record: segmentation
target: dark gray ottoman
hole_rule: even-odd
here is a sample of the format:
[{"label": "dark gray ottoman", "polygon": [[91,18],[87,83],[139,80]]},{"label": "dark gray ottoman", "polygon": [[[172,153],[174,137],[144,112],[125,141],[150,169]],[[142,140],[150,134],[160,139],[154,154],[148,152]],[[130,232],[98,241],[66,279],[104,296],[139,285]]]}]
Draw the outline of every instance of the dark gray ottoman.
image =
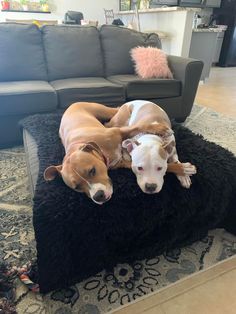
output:
[{"label": "dark gray ottoman", "polygon": [[29,116],[21,123],[24,129],[24,142],[27,158],[30,182],[34,196],[33,220],[37,244],[39,281],[41,292],[45,292],[70,285],[94,274],[105,268],[109,269],[118,263],[131,262],[138,259],[149,258],[174,248],[184,246],[205,236],[209,229],[217,227],[224,227],[229,231],[236,233],[236,216],[235,212],[236,194],[236,158],[228,151],[212,143],[207,142],[203,138],[180,126],[174,126],[180,160],[189,161],[197,165],[198,174],[192,178],[193,184],[189,190],[183,189],[174,175],[168,173],[165,178],[165,183],[161,192],[155,195],[144,194],[137,185],[133,174],[129,170],[121,169],[109,172],[114,185],[114,195],[110,201],[101,206],[95,204],[84,195],[71,190],[59,179],[48,183],[43,180],[43,171],[48,165],[60,163],[65,152],[58,137],[58,130],[61,116],[56,114]]}]

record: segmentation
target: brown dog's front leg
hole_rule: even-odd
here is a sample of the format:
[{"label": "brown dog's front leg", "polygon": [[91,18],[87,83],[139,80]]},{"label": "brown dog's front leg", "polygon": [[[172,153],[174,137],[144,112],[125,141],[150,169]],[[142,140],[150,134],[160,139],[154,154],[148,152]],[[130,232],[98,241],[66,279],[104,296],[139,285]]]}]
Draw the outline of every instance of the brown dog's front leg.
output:
[{"label": "brown dog's front leg", "polygon": [[141,132],[157,135],[163,137],[168,137],[172,135],[173,133],[173,131],[169,125],[161,123],[157,123],[151,124],[143,122],[142,124],[141,122],[137,124],[141,130]]},{"label": "brown dog's front leg", "polygon": [[170,162],[172,163],[168,163],[167,168],[167,172],[177,174],[175,175],[179,175],[181,176],[185,175],[184,171],[184,167],[183,167],[182,163],[178,162]]},{"label": "brown dog's front leg", "polygon": [[170,162],[169,164],[168,162],[167,172],[173,173],[177,175],[178,176],[186,176],[186,175],[190,176],[196,174],[197,171],[196,166],[195,166],[188,162],[187,163],[175,162]]},{"label": "brown dog's front leg", "polygon": [[141,133],[142,132],[138,126],[125,126],[120,128],[120,132],[122,140],[124,140],[130,138],[131,138],[139,133]]},{"label": "brown dog's front leg", "polygon": [[131,169],[131,160],[127,161],[129,160],[125,160],[123,159],[119,161],[112,169],[122,168],[126,168]]},{"label": "brown dog's front leg", "polygon": [[173,134],[173,132],[170,127],[166,126],[168,125],[160,124],[159,124],[139,123],[132,126],[122,127],[120,129],[122,140],[124,140],[128,138],[130,138],[140,133],[155,134],[155,135],[164,136],[169,136]]}]

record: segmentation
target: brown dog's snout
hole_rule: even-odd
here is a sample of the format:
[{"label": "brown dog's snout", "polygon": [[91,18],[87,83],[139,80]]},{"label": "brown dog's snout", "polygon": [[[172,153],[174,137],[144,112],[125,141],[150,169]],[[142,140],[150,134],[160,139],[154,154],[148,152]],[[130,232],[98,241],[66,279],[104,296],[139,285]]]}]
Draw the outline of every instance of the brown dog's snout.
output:
[{"label": "brown dog's snout", "polygon": [[146,183],[145,186],[145,188],[148,193],[152,193],[155,192],[156,188],[157,188],[157,184],[152,183],[150,184],[151,183]]},{"label": "brown dog's snout", "polygon": [[107,199],[106,198],[105,194],[103,190],[98,190],[93,197],[93,199],[97,202],[103,202]]}]

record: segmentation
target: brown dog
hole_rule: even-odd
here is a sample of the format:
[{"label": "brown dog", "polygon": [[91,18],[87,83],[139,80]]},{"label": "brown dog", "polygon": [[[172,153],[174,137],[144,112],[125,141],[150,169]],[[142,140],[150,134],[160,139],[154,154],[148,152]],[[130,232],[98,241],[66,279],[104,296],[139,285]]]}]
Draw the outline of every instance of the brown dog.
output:
[{"label": "brown dog", "polygon": [[168,131],[168,127],[156,125],[149,125],[141,122],[137,125],[122,127],[105,128],[101,121],[108,121],[118,112],[118,108],[111,108],[95,103],[80,102],[73,104],[67,109],[63,115],[60,126],[59,134],[65,149],[65,155],[62,165],[54,166],[49,166],[44,173],[45,180],[53,180],[58,174],[61,175],[66,185],[78,192],[85,192],[96,204],[102,204],[110,199],[113,193],[112,184],[108,174],[108,169],[126,167],[130,167],[130,163],[123,160],[121,146],[122,141],[139,133],[144,132],[162,135]]}]

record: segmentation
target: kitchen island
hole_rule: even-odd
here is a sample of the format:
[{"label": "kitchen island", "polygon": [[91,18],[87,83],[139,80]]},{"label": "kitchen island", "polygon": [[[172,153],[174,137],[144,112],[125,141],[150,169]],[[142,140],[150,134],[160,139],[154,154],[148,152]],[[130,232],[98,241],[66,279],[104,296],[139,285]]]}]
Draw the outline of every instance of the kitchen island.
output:
[{"label": "kitchen island", "polygon": [[133,27],[140,31],[147,32],[160,32],[166,35],[162,40],[162,47],[164,51],[168,54],[185,57],[189,56],[190,45],[192,34],[192,28],[194,16],[195,13],[201,10],[197,8],[173,7],[159,7],[161,8],[147,9],[138,11],[138,19],[134,11],[119,11],[119,16],[125,25],[133,24]]},{"label": "kitchen island", "polygon": [[201,76],[201,80],[205,80],[209,78],[210,72],[211,67],[213,63],[217,63],[219,61],[219,57],[224,36],[224,29],[219,28],[196,28],[192,30],[192,34],[190,46],[189,57],[192,58],[202,60],[204,63],[204,65]]}]

